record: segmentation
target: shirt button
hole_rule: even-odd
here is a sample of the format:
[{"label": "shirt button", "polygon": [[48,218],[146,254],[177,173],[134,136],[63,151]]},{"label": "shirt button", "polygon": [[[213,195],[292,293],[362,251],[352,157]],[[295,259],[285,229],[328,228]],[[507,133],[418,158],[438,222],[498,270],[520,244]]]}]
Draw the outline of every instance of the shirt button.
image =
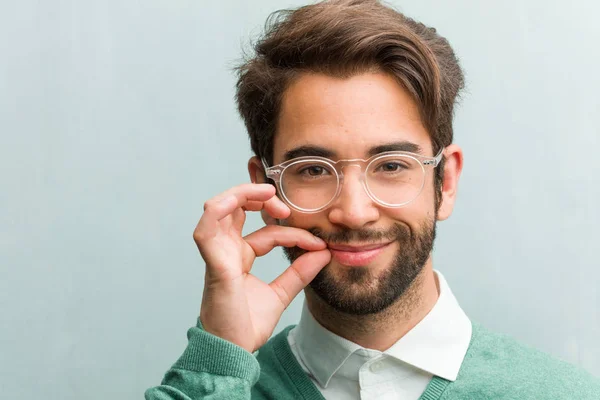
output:
[{"label": "shirt button", "polygon": [[380,361],[378,362],[374,362],[376,363],[371,364],[370,368],[371,372],[375,373],[384,369],[384,366],[382,362]]}]

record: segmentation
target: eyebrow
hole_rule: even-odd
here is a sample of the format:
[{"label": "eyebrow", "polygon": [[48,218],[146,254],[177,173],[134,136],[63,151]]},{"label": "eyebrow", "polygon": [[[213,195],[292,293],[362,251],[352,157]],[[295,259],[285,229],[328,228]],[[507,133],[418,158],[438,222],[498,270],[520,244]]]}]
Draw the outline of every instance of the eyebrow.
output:
[{"label": "eyebrow", "polygon": [[[310,145],[304,145],[289,150],[285,152],[283,159],[284,162],[298,157],[313,157],[336,158],[336,152],[323,147]],[[369,157],[385,152],[394,151],[402,151],[422,154],[422,148],[417,144],[407,141],[396,142],[388,143],[372,147],[368,150],[367,155]]]},{"label": "eyebrow", "polygon": [[389,143],[373,147],[368,151],[368,156],[371,157],[377,154],[385,152],[394,151],[402,151],[414,153],[419,154],[423,154],[422,148],[417,144],[412,142],[406,141],[397,142]]},{"label": "eyebrow", "polygon": [[309,156],[316,157],[314,156],[321,157],[330,158],[335,157],[336,153],[326,148],[318,146],[308,145],[302,145],[304,146],[297,147],[287,151],[284,155],[284,162],[294,158],[301,157]]}]

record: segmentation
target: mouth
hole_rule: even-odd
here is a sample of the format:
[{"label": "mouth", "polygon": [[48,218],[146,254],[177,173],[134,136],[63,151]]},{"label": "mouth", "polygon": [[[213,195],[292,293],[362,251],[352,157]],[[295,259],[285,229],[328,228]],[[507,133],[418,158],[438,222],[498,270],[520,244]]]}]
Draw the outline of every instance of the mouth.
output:
[{"label": "mouth", "polygon": [[338,245],[330,244],[328,246],[333,258],[339,263],[346,266],[365,266],[370,263],[386,249],[392,242],[364,245]]}]

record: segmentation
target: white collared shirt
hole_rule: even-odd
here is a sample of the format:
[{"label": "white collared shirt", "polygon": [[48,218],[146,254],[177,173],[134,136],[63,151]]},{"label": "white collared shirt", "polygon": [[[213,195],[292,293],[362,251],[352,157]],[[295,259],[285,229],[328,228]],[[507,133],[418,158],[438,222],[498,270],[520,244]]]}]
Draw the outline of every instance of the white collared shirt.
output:
[{"label": "white collared shirt", "polygon": [[428,314],[411,330],[388,349],[383,352],[362,347],[329,331],[318,323],[310,313],[305,302],[299,324],[287,336],[292,351],[299,363],[326,399],[397,400],[417,400],[425,390],[434,375],[451,381],[455,380],[469,345],[472,332],[471,322],[457,302],[444,277],[439,271],[435,271],[439,284],[439,298]]}]

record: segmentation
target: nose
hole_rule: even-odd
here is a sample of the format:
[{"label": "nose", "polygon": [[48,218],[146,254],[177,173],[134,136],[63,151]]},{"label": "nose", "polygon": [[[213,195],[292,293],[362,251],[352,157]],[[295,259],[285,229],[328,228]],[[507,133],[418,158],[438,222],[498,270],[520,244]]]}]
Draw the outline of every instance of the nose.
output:
[{"label": "nose", "polygon": [[344,167],[344,173],[340,195],[334,202],[329,210],[328,217],[332,224],[341,225],[349,229],[358,229],[363,228],[373,222],[377,221],[380,217],[379,210],[376,203],[370,198],[365,190],[361,177],[361,169],[359,165],[349,165]]}]

